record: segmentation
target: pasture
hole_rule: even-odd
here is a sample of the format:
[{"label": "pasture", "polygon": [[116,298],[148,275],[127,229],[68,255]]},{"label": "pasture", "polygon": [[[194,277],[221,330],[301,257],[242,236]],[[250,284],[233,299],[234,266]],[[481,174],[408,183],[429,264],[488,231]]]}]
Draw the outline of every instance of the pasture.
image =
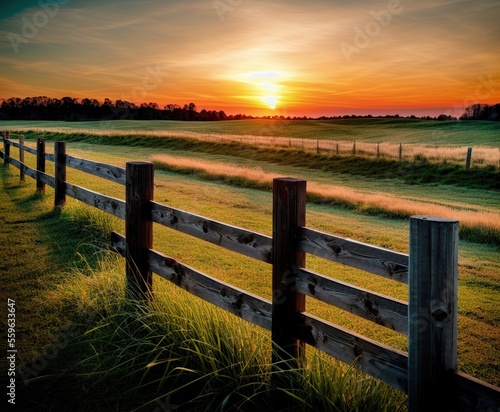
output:
[{"label": "pasture", "polygon": [[281,149],[285,148],[304,151],[317,154],[350,156],[354,155],[369,158],[381,158],[411,161],[418,159],[434,163],[454,164],[481,167],[500,167],[500,143],[498,122],[458,121],[444,121],[412,119],[374,119],[364,118],[360,119],[317,120],[293,120],[277,119],[209,122],[143,121],[55,122],[3,122],[6,129],[25,131],[32,130],[117,137],[122,136],[146,136],[191,139],[220,144],[224,143],[248,145],[270,149]]},{"label": "pasture", "polygon": [[[384,193],[396,200],[402,198],[428,206],[432,212],[432,205],[444,206],[454,210],[471,211],[478,214],[487,213],[497,217],[500,208],[497,191],[445,185],[408,185],[398,179],[378,179],[326,172],[305,167],[291,166],[218,153],[198,152],[141,147],[89,144],[83,140],[69,144],[68,152],[77,156],[122,166],[129,160],[151,160],[152,156],[164,153],[186,162],[186,158],[199,159],[210,164],[217,170],[221,164],[229,164],[237,168],[306,178],[309,182],[342,185],[362,194]],[[460,245],[459,268],[459,354],[461,370],[497,385],[500,383],[498,359],[494,357],[500,347],[498,332],[500,314],[496,304],[500,288],[498,244],[483,244],[463,240]],[[271,200],[269,192],[241,186],[236,187],[215,173],[211,176],[202,176],[191,164],[189,173],[180,173],[173,169],[166,171],[157,170],[157,184],[155,188],[155,198],[171,206],[197,213],[238,226],[269,234],[271,229],[269,219]],[[308,205],[308,226],[324,231],[404,252],[408,246],[407,221],[403,219],[388,218],[382,213],[375,215],[366,214],[363,208],[353,209],[327,202]],[[270,294],[265,278],[269,276],[269,269],[253,261],[249,263],[230,253],[222,255],[216,247],[180,241],[179,235],[172,236],[167,229],[158,229],[156,248],[178,259],[191,262],[202,271],[268,298]],[[389,281],[374,281],[357,271],[315,259],[309,259],[306,266],[312,270],[334,275],[338,278],[403,300],[407,298],[406,289]],[[310,302],[308,311],[352,329],[402,349],[407,347],[403,336],[354,319],[341,311]],[[69,181],[119,197],[123,197],[122,188],[108,182],[90,181],[82,174],[72,171]],[[119,231],[121,223],[112,219],[105,225]],[[52,297],[54,301],[64,301],[63,288]],[[223,257],[215,264],[211,256]],[[76,209],[76,217],[83,211]],[[43,337],[37,344],[43,346]],[[73,263],[67,264],[71,272]]]},{"label": "pasture", "polygon": [[207,134],[215,133],[224,134],[256,136],[277,136],[310,139],[329,139],[336,140],[376,142],[454,146],[467,145],[500,147],[500,126],[498,122],[480,121],[444,121],[398,118],[357,118],[353,119],[319,120],[284,120],[262,119],[208,122],[152,121],[119,120],[78,122],[34,121],[1,121],[2,130],[42,129],[83,129],[100,132],[115,131],[162,131],[193,132]]}]

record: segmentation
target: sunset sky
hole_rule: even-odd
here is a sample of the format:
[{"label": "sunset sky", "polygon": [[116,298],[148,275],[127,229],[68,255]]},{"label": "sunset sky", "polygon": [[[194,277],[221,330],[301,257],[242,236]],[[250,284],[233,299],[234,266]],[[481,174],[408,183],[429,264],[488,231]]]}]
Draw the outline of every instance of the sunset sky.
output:
[{"label": "sunset sky", "polygon": [[161,105],[195,103],[198,109],[223,110],[230,114],[310,116],[356,114],[436,115],[443,113],[459,116],[465,106],[475,103],[499,103],[500,97],[500,0],[290,0],[85,0],[51,0],[29,1],[2,1],[0,8],[0,98],[39,96],[129,100],[135,103],[155,102]]}]

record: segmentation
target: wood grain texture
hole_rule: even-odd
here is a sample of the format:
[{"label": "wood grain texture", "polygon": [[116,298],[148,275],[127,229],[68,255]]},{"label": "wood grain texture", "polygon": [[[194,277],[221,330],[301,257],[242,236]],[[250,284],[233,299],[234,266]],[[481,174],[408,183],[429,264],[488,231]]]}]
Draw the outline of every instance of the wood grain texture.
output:
[{"label": "wood grain texture", "polygon": [[162,225],[179,231],[239,253],[252,258],[265,262],[270,263],[272,259],[271,253],[272,245],[272,240],[270,237],[243,229],[180,210],[168,207],[152,201],[152,217],[153,221]]},{"label": "wood grain texture", "polygon": [[313,346],[348,364],[354,364],[366,373],[370,375],[383,380],[393,387],[406,392],[408,385],[407,353],[369,339],[309,314],[304,313],[300,317],[300,324],[298,328],[300,339]]},{"label": "wood grain texture", "polygon": [[408,332],[408,303],[395,299],[364,289],[300,268],[293,270],[297,277],[296,284],[298,291],[306,295],[340,308],[393,330],[406,335]]},{"label": "wood grain texture", "polygon": [[[271,322],[272,306],[270,302],[260,297],[230,285],[207,275],[156,251],[150,250],[148,255],[150,268],[153,272],[166,279],[185,290],[254,324],[269,330],[271,329]],[[111,239],[111,248],[123,256],[125,255],[125,237],[113,231]]]},{"label": "wood grain texture", "polygon": [[458,308],[458,221],[449,219],[424,216],[415,216],[410,218],[410,277],[409,316],[410,320],[408,345],[409,359],[409,373],[412,378],[408,393],[410,411],[434,411],[439,412],[452,410],[448,400],[452,395],[452,385],[448,378],[450,370],[457,370]]},{"label": "wood grain texture", "polygon": [[151,201],[154,195],[154,165],[150,162],[126,162],[126,209],[125,220],[126,242],[126,266],[127,294],[129,298],[138,299],[148,299],[152,292],[152,273],[149,268],[148,257],[148,252],[153,246],[153,223],[151,217]]},{"label": "wood grain texture", "polygon": [[95,192],[76,185],[66,182],[66,194],[89,205],[97,208],[110,214],[125,220],[126,206],[124,201]]},{"label": "wood grain texture", "polygon": [[408,255],[396,252],[386,249],[344,238],[339,237],[303,227],[299,231],[299,247],[305,252],[336,262],[340,263],[382,276],[407,284],[408,282]]},{"label": "wood grain texture", "polygon": [[[298,228],[306,224],[306,181],[292,178],[275,178],[273,182],[273,241],[272,246],[273,256],[272,279],[273,306],[272,325],[273,357],[273,365],[282,365],[286,368],[295,368],[305,361],[305,347],[304,342],[297,338],[295,331],[297,315],[305,310],[305,295],[299,292],[296,287],[296,279],[292,268],[306,266],[305,253],[298,248]],[[282,360],[286,361],[283,365]]]},{"label": "wood grain texture", "polygon": [[109,165],[102,163],[79,158],[68,155],[66,157],[66,165],[73,168],[90,174],[96,176],[115,182],[120,184],[125,185],[126,176],[126,172],[125,168],[114,166]]}]

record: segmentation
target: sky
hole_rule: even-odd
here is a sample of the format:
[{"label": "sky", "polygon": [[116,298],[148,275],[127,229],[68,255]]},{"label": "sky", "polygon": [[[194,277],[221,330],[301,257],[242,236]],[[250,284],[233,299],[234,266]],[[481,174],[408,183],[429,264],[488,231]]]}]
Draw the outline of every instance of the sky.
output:
[{"label": "sky", "polygon": [[0,98],[42,96],[127,100],[137,104],[154,102],[160,105],[195,103],[198,110],[223,110],[228,114],[307,116],[367,115],[461,115],[464,107],[474,103],[493,104],[500,102],[500,2],[496,0],[217,0],[48,0],[31,1],[17,0],[0,4]]}]

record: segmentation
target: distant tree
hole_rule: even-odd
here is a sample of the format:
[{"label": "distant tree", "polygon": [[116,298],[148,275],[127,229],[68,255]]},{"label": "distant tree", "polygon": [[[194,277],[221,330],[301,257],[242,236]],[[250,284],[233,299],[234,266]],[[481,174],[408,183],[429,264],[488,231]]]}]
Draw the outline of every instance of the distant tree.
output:
[{"label": "distant tree", "polygon": [[474,104],[470,106],[466,107],[464,112],[460,118],[460,120],[481,120],[500,121],[500,103],[491,106],[486,104]]}]

